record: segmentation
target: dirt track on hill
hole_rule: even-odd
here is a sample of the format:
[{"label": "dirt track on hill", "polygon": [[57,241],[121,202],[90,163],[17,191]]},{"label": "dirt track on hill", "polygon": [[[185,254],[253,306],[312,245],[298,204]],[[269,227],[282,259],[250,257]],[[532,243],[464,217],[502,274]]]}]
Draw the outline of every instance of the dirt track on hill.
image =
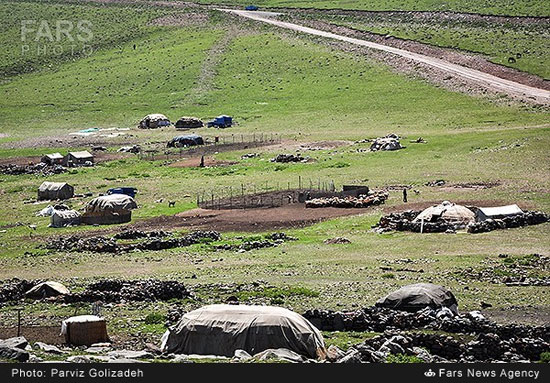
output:
[{"label": "dirt track on hill", "polygon": [[550,105],[550,91],[523,84],[507,79],[503,78],[475,69],[453,63],[437,57],[434,57],[404,49],[375,42],[368,41],[308,27],[292,23],[281,21],[276,19],[277,13],[269,12],[256,12],[228,9],[221,9],[224,11],[253,20],[269,24],[290,30],[339,41],[384,52],[438,69],[479,85],[491,91],[502,93],[512,97],[544,104]]}]

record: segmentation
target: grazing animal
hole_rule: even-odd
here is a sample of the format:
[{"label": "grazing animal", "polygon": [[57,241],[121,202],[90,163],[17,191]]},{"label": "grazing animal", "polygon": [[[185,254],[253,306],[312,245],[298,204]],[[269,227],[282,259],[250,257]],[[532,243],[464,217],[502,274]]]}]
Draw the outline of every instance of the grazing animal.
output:
[{"label": "grazing animal", "polygon": [[175,207],[175,205],[176,201],[169,201],[168,204],[169,207]]}]

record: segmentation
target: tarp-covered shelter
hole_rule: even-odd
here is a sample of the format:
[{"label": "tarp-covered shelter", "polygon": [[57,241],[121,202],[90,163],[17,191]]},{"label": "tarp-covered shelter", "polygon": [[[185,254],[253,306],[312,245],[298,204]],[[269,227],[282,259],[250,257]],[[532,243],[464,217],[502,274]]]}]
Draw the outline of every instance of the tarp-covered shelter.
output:
[{"label": "tarp-covered shelter", "polygon": [[389,151],[403,149],[403,147],[400,143],[399,137],[395,134],[389,134],[388,136],[376,138],[372,143],[370,147],[370,151],[380,151],[378,150]]},{"label": "tarp-covered shelter", "polygon": [[165,115],[161,114],[149,114],[142,119],[139,124],[139,128],[146,129],[152,129],[159,128],[164,126],[168,126],[172,123],[170,121]]},{"label": "tarp-covered shelter", "polygon": [[107,333],[106,321],[104,318],[93,315],[83,315],[79,316],[74,316],[62,321],[61,330],[61,335],[64,335],[67,343],[74,345],[90,345],[95,343],[108,342],[109,340]]},{"label": "tarp-covered shelter", "polygon": [[164,333],[161,348],[163,352],[172,353],[227,356],[232,357],[237,349],[243,350],[253,355],[268,349],[286,348],[309,358],[324,358],[326,352],[322,334],[307,319],[296,313],[284,308],[269,306],[230,305],[218,304],[204,307],[184,314],[178,323]]},{"label": "tarp-covered shelter", "polygon": [[51,215],[50,222],[50,227],[58,228],[63,227],[71,226],[75,226],[80,224],[82,220],[81,215],[78,211],[70,209],[71,210],[61,210],[55,209]]},{"label": "tarp-covered shelter", "polygon": [[203,121],[198,118],[194,117],[186,117],[184,116],[177,120],[175,124],[175,128],[178,129],[189,129],[200,128],[204,126],[204,125]]},{"label": "tarp-covered shelter", "polygon": [[423,309],[427,307],[438,309],[444,307],[449,308],[453,313],[458,314],[458,303],[452,292],[442,286],[429,283],[418,283],[416,284],[406,285],[382,298],[376,302],[376,306],[411,312],[415,312]]},{"label": "tarp-covered shelter", "polygon": [[72,198],[74,195],[74,187],[64,182],[52,182],[44,181],[40,186],[38,190],[38,200],[62,200]]},{"label": "tarp-covered shelter", "polygon": [[470,223],[475,222],[476,218],[475,213],[471,210],[464,206],[452,203],[448,201],[443,201],[441,204],[429,207],[423,211],[415,218],[413,222],[435,222],[442,221],[454,225],[455,228],[464,228]]},{"label": "tarp-covered shelter", "polygon": [[514,204],[512,205],[501,206],[495,207],[479,207],[477,210],[477,220],[482,221],[489,219],[500,219],[517,215],[525,213],[520,209],[518,205]]},{"label": "tarp-covered shelter", "polygon": [[113,194],[109,195],[101,196],[92,200],[86,205],[84,214],[82,216],[82,222],[88,224],[113,224],[129,222],[131,221],[131,210],[138,208],[137,204],[133,198],[124,194]]},{"label": "tarp-covered shelter", "polygon": [[204,141],[202,137],[198,135],[194,134],[190,134],[188,135],[184,135],[175,137],[170,141],[167,143],[167,147],[180,147],[200,145],[204,145]]},{"label": "tarp-covered shelter", "polygon": [[65,166],[80,166],[92,164],[94,163],[94,156],[87,151],[80,151],[76,152],[69,152],[64,158],[63,162]]},{"label": "tarp-covered shelter", "polygon": [[41,162],[45,163],[49,165],[62,165],[64,157],[59,153],[50,153],[52,154],[48,154],[44,155],[41,159]]},{"label": "tarp-covered shelter", "polygon": [[70,292],[63,284],[53,281],[47,281],[38,284],[26,292],[25,295],[30,298],[34,298],[38,299],[57,296],[62,295],[70,294]]}]

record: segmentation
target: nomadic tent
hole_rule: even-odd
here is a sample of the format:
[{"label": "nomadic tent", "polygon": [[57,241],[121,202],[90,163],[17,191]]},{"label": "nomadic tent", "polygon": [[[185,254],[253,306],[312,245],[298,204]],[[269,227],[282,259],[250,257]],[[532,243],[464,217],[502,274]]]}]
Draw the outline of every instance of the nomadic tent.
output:
[{"label": "nomadic tent", "polygon": [[101,196],[92,200],[86,205],[84,214],[82,216],[82,222],[88,224],[113,224],[129,222],[131,221],[131,210],[137,208],[137,204],[133,198],[124,194],[113,194],[109,195]]},{"label": "nomadic tent", "polygon": [[382,150],[387,151],[398,150],[403,148],[400,143],[398,135],[393,134],[389,134],[388,136],[376,138],[371,145],[370,148],[371,151],[377,151]]},{"label": "nomadic tent", "polygon": [[200,128],[204,126],[204,125],[203,121],[195,117],[180,117],[175,124],[175,128],[178,129],[189,129]]},{"label": "nomadic tent", "polygon": [[78,211],[70,209],[71,210],[61,210],[55,209],[51,215],[50,222],[50,227],[58,228],[62,227],[71,226],[75,226],[80,224],[82,219],[81,215]]},{"label": "nomadic tent", "polygon": [[77,152],[69,152],[64,158],[63,162],[65,166],[81,166],[95,163],[94,162],[94,156],[87,151],[81,151]]},{"label": "nomadic tent", "polygon": [[38,200],[62,200],[72,198],[74,194],[74,187],[66,183],[62,182],[52,182],[44,181],[40,186],[38,190]]},{"label": "nomadic tent", "polygon": [[74,316],[62,321],[61,330],[61,335],[65,335],[66,342],[73,345],[90,345],[95,343],[108,342],[109,340],[107,333],[106,323],[105,319],[94,315],[83,315],[79,316]]},{"label": "nomadic tent", "polygon": [[49,165],[62,165],[63,163],[63,159],[64,157],[59,153],[51,153],[53,154],[48,154],[44,155],[41,159],[41,162],[45,163]]},{"label": "nomadic tent", "polygon": [[70,294],[70,292],[63,284],[56,282],[50,281],[40,283],[29,290],[25,294],[26,297],[39,299],[41,298],[52,297],[62,295]]},{"label": "nomadic tent", "polygon": [[476,217],[473,211],[463,206],[452,203],[448,201],[443,201],[441,204],[430,207],[421,212],[412,222],[435,222],[442,221],[454,225],[455,228],[464,228],[470,223],[475,222]]},{"label": "nomadic tent", "polygon": [[165,126],[169,126],[171,123],[170,121],[165,115],[161,114],[149,114],[142,119],[139,124],[139,128],[146,129],[153,129]]},{"label": "nomadic tent", "polygon": [[419,283],[404,286],[382,298],[376,302],[376,306],[389,308],[398,310],[415,312],[428,307],[435,309],[446,307],[450,309],[453,313],[458,314],[458,303],[452,292],[442,286],[429,283]]},{"label": "nomadic tent", "polygon": [[167,143],[167,147],[180,147],[200,145],[204,145],[204,141],[202,137],[198,135],[194,134],[188,134],[190,135],[177,136]]},{"label": "nomadic tent", "polygon": [[226,356],[233,357],[236,350],[241,349],[252,355],[268,349],[286,348],[309,358],[324,358],[326,352],[322,334],[310,322],[300,315],[284,308],[268,306],[230,305],[218,304],[204,307],[184,314],[178,323],[165,332],[162,338],[161,348],[163,352],[173,353]]},{"label": "nomadic tent", "polygon": [[515,204],[511,205],[494,207],[481,207],[477,209],[477,220],[482,221],[489,219],[501,219],[505,217],[508,217],[523,214],[523,211]]}]

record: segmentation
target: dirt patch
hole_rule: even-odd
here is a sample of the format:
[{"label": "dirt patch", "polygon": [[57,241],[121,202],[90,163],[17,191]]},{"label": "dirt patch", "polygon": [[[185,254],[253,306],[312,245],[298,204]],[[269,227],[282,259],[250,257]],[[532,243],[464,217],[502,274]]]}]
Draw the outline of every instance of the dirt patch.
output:
[{"label": "dirt patch", "polygon": [[[186,159],[172,163],[168,166],[173,167],[179,168],[200,167],[201,157],[194,157],[192,158]],[[228,166],[233,165],[239,163],[232,161],[225,161],[217,160],[211,157],[204,157],[204,167],[213,167]]]},{"label": "dirt patch", "polygon": [[[61,321],[58,326],[21,326],[21,336],[23,336],[31,343],[40,341],[49,344],[60,345],[65,343],[65,339],[64,336],[60,335],[61,325]],[[17,336],[18,327],[4,327],[0,329],[0,339],[5,339]]]},{"label": "dirt patch", "polygon": [[536,325],[541,326],[550,324],[550,307],[544,306],[539,306],[535,307],[531,306],[511,306],[513,307],[508,307],[496,309],[487,309],[481,310],[484,316],[491,320],[503,325],[510,324],[519,324]]},{"label": "dirt patch", "polygon": [[296,204],[272,208],[220,210],[214,210],[196,209],[178,214],[176,217],[172,218],[172,224],[176,227],[186,227],[195,229],[202,228],[209,228],[212,230],[222,231],[256,232],[288,228],[297,228],[311,225],[332,218],[361,214],[366,210],[357,208],[348,209],[328,208],[308,209],[302,204]]}]

